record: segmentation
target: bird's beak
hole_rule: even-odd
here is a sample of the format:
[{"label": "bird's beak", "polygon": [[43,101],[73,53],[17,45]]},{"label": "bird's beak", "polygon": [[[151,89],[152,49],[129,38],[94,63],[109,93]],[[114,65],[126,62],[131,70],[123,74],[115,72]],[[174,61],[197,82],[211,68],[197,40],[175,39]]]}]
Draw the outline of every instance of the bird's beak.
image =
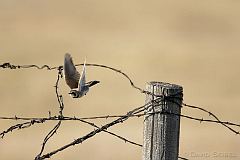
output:
[{"label": "bird's beak", "polygon": [[68,94],[72,94],[70,91]]}]

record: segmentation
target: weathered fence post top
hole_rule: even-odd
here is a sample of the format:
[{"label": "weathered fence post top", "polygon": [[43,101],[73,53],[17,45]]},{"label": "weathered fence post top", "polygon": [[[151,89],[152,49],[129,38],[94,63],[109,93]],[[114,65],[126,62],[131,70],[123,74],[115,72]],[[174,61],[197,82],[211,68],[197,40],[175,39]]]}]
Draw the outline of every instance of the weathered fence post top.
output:
[{"label": "weathered fence post top", "polygon": [[179,139],[180,127],[180,122],[181,106],[183,94],[183,88],[179,85],[161,82],[152,81],[147,83],[146,88],[147,92],[152,93],[146,95],[146,104],[152,104],[150,105],[146,105],[145,109],[144,126],[144,132],[143,153],[143,160],[177,160],[178,158]]},{"label": "weathered fence post top", "polygon": [[160,88],[168,90],[175,90],[179,93],[183,92],[183,90],[182,86],[175,84],[168,83],[164,82],[150,81],[152,82],[147,82],[147,84],[146,88],[148,89],[148,87],[153,87]]}]

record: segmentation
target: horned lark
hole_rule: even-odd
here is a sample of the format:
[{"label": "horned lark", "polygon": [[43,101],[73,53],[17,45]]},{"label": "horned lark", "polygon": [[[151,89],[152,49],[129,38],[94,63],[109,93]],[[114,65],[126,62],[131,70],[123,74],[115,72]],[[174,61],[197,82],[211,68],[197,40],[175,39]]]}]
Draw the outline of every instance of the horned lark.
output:
[{"label": "horned lark", "polygon": [[71,89],[70,93],[69,94],[74,98],[79,98],[83,96],[88,92],[90,87],[94,85],[99,83],[100,81],[93,80],[95,81],[86,82],[86,58],[85,60],[82,72],[80,77],[80,75],[78,71],[77,71],[72,59],[71,55],[67,53],[65,54],[64,63],[64,68],[65,80],[67,84]]}]

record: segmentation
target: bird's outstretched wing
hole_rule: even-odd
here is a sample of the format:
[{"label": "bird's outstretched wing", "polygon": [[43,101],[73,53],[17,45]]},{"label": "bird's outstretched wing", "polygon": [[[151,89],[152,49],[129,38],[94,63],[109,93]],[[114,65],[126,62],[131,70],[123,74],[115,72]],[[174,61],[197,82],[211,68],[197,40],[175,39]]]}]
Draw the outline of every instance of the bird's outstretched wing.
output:
[{"label": "bird's outstretched wing", "polygon": [[85,59],[82,72],[79,83],[79,92],[83,91],[85,86],[86,80],[86,64],[85,66],[86,62],[86,59]]},{"label": "bird's outstretched wing", "polygon": [[70,54],[66,53],[65,55],[64,62],[64,68],[65,80],[67,84],[71,89],[78,88],[78,86],[80,75],[78,71],[76,69],[73,63],[73,62],[72,58]]}]

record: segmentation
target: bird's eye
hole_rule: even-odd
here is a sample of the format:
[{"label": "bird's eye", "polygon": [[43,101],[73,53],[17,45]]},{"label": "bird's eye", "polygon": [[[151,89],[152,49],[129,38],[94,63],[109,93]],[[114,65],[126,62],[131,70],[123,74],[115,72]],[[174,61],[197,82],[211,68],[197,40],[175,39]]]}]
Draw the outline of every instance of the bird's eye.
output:
[{"label": "bird's eye", "polygon": [[77,93],[76,92],[72,92],[73,97],[77,97]]}]

